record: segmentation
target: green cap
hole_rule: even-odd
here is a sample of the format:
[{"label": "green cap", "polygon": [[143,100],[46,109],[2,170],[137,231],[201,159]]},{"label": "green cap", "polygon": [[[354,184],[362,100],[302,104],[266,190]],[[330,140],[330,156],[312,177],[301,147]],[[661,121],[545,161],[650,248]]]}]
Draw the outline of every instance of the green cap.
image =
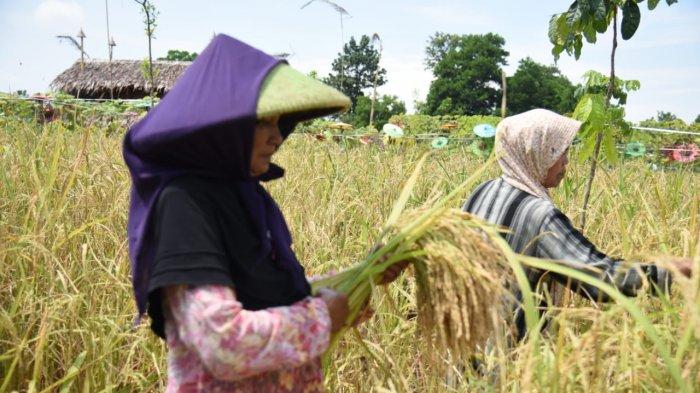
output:
[{"label": "green cap", "polygon": [[305,75],[286,64],[282,63],[271,70],[263,82],[257,105],[257,115],[258,119],[276,116],[292,115],[297,121],[306,120],[348,110],[351,105],[351,100],[341,92],[311,77]]}]

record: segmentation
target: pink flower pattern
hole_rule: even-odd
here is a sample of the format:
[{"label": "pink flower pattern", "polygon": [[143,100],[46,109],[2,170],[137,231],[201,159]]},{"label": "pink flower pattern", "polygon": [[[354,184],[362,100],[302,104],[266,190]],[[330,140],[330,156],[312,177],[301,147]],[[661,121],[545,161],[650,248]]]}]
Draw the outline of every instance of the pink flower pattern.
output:
[{"label": "pink flower pattern", "polygon": [[319,356],[328,348],[331,323],[325,302],[318,298],[309,297],[287,307],[275,307],[257,311],[244,310],[241,303],[237,301],[233,288],[211,285],[192,287],[181,285],[166,288],[164,307],[166,322],[165,327],[168,349],[168,393],[214,392],[324,392],[323,378]]}]

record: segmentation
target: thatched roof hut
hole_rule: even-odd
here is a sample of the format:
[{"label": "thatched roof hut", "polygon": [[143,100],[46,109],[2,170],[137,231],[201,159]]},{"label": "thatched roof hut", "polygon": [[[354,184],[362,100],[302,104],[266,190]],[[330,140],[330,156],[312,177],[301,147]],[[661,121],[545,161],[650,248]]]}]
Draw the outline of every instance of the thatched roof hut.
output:
[{"label": "thatched roof hut", "polygon": [[[79,98],[101,98],[138,99],[149,95],[149,85],[142,72],[142,61],[136,60],[85,60],[84,66],[79,59],[69,68],[57,76],[51,84],[51,89],[71,94]],[[154,61],[154,77],[156,88],[156,95],[161,97],[171,89],[177,79],[184,71],[190,63],[185,61]]]}]

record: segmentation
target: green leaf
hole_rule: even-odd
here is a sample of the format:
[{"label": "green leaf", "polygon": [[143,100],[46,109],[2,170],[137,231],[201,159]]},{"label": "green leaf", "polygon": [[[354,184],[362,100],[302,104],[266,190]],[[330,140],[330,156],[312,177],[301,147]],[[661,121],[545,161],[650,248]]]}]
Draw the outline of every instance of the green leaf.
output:
[{"label": "green leaf", "polygon": [[671,5],[678,2],[678,0],[666,0],[666,4],[667,2],[668,6],[672,6]]},{"label": "green leaf", "polygon": [[578,1],[574,1],[571,5],[566,15],[566,22],[569,27],[575,30],[575,26],[580,22],[582,15],[582,11],[579,6]]},{"label": "green leaf", "polygon": [[607,9],[605,0],[595,0],[593,4],[594,4],[594,16],[595,20],[599,20],[605,22],[606,26],[607,26],[607,22],[606,18],[608,9]]},{"label": "green leaf", "polygon": [[590,70],[585,72],[583,78],[585,80],[585,84],[588,88],[602,86],[607,86],[608,78],[599,72],[594,70]]},{"label": "green leaf", "polygon": [[593,25],[593,23],[589,23],[584,27],[583,32],[587,42],[590,43],[595,43],[596,41],[596,31]]},{"label": "green leaf", "polygon": [[564,48],[563,46],[556,45],[552,48],[551,52],[555,60],[555,62],[560,58],[560,54],[563,52]]},{"label": "green leaf", "polygon": [[549,23],[548,35],[550,42],[554,45],[556,45],[558,41],[558,37],[557,24],[558,14],[555,14],[551,16]]},{"label": "green leaf", "polygon": [[582,40],[582,35],[580,34],[575,35],[574,48],[575,59],[577,60],[580,58],[582,46],[583,45]]},{"label": "green leaf", "polygon": [[623,16],[621,26],[621,35],[623,39],[627,40],[631,38],[636,31],[638,27],[640,22],[641,16],[640,10],[637,4],[632,0],[628,0],[622,8]]},{"label": "green leaf", "polygon": [[567,37],[571,34],[571,30],[567,23],[567,13],[561,13],[557,21],[557,28],[559,36],[559,44],[562,45],[567,41]]},{"label": "green leaf", "polygon": [[648,9],[651,10],[655,9],[658,4],[660,0],[649,0],[648,3]]},{"label": "green leaf", "polygon": [[602,147],[605,155],[605,159],[612,164],[616,164],[618,161],[618,152],[616,147],[614,138],[611,130],[606,130],[603,135],[602,142]]},{"label": "green leaf", "polygon": [[598,33],[605,33],[607,30],[608,25],[608,21],[604,19],[598,19],[596,18],[593,22],[593,26]]},{"label": "green leaf", "polygon": [[625,90],[630,91],[635,91],[640,89],[641,85],[639,81],[637,80],[628,80],[624,82],[624,84]]},{"label": "green leaf", "polygon": [[582,15],[584,19],[588,14],[592,12],[592,4],[593,0],[578,0],[578,6]]},{"label": "green leaf", "polygon": [[579,101],[573,113],[572,117],[584,123],[588,124],[596,130],[599,130],[603,125],[605,121],[605,116],[606,112],[605,107],[605,97],[601,94],[585,94]]},{"label": "green leaf", "polygon": [[619,125],[623,133],[627,136],[629,136],[628,134],[632,131],[632,127],[629,122],[623,121],[619,124]]},{"label": "green leaf", "polygon": [[582,97],[579,101],[572,115],[573,118],[582,122],[586,123],[590,116],[593,109],[593,104],[592,99],[590,93]]},{"label": "green leaf", "polygon": [[584,136],[582,136],[582,146],[579,151],[578,158],[582,161],[584,161],[591,157],[595,146],[595,142],[597,133],[592,131],[591,127],[587,126],[583,126],[580,132],[587,134]]}]

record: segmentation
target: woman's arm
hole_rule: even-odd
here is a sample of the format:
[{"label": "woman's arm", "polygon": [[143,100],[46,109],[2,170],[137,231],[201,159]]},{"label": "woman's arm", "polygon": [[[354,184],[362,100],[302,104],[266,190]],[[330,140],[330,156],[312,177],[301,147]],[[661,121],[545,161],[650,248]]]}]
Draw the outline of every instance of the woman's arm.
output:
[{"label": "woman's arm", "polygon": [[165,291],[166,318],[175,324],[180,338],[191,351],[196,352],[207,369],[214,377],[221,380],[234,381],[270,371],[300,366],[321,355],[328,346],[331,328],[331,322],[326,304],[322,299],[310,297],[286,307],[275,307],[257,311],[244,310],[231,287],[212,285],[190,287],[179,285],[167,287]]},{"label": "woman's arm", "polygon": [[[651,264],[631,263],[609,257],[597,249],[581,232],[574,228],[569,219],[556,208],[543,222],[537,244],[537,253],[539,257],[557,260],[568,266],[595,276],[615,286],[625,295],[634,296],[645,280],[664,293],[670,288],[671,278],[669,271]],[[593,300],[609,301],[608,297],[595,287],[572,280],[572,288],[580,292]],[[561,282],[566,283],[568,277],[554,276]]]}]

